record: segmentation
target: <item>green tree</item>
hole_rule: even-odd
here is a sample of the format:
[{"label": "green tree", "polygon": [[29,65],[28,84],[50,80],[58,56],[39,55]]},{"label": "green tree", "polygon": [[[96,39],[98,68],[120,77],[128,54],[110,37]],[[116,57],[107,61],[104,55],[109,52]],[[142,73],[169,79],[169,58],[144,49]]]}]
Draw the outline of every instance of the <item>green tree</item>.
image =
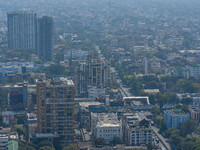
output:
[{"label": "green tree", "polygon": [[51,141],[47,140],[44,140],[40,142],[37,146],[38,150],[39,149],[43,147],[53,147],[53,145]]},{"label": "green tree", "polygon": [[185,105],[179,104],[175,106],[176,109],[180,109],[182,111],[186,113],[189,113],[190,111],[188,107]]},{"label": "green tree", "polygon": [[175,92],[167,92],[164,94],[168,95],[169,99],[169,103],[173,104],[177,104],[179,101],[179,99],[177,97]]},{"label": "green tree", "polygon": [[144,82],[143,80],[144,83],[152,81],[154,81],[158,82],[159,80],[156,75],[146,75],[148,76],[144,76],[143,78]]},{"label": "green tree", "polygon": [[42,64],[43,63],[42,59],[37,59],[33,61],[35,62],[33,63],[38,64]]},{"label": "green tree", "polygon": [[114,145],[121,144],[123,143],[121,138],[117,137],[114,137],[112,141],[110,142]]},{"label": "green tree", "polygon": [[160,114],[160,110],[156,107],[154,107],[151,109],[151,113],[154,115],[159,115]]},{"label": "green tree", "polygon": [[176,84],[177,89],[178,91],[176,92],[183,93],[195,93],[196,91],[195,87],[194,86],[190,80],[184,79],[179,79]]},{"label": "green tree", "polygon": [[181,142],[177,147],[177,150],[192,150],[192,148],[194,144],[194,142],[190,141],[185,141]]},{"label": "green tree", "polygon": [[154,145],[149,143],[148,145],[147,143],[147,149],[149,150],[153,150],[158,149],[158,146]]},{"label": "green tree", "polygon": [[96,146],[99,145],[105,145],[106,143],[106,142],[104,138],[95,138],[93,141]]},{"label": "green tree", "polygon": [[191,119],[188,120],[183,124],[180,125],[180,135],[183,137],[185,137],[189,134],[196,130],[196,129],[198,125],[196,121]]},{"label": "green tree", "polygon": [[198,139],[194,144],[192,148],[194,150],[200,150],[200,139]]},{"label": "green tree", "polygon": [[42,147],[38,150],[55,150],[53,147],[49,146],[45,146],[43,147]]},{"label": "green tree", "polygon": [[183,140],[183,138],[181,136],[177,135],[172,135],[171,134],[170,139],[175,146],[176,144],[176,146],[180,144]]},{"label": "green tree", "polygon": [[181,101],[181,103],[187,105],[191,104],[193,100],[191,99],[193,98],[183,98]]},{"label": "green tree", "polygon": [[154,106],[155,102],[156,104],[155,97],[154,95],[150,95],[149,97],[149,101],[151,105],[152,103]]},{"label": "green tree", "polygon": [[58,51],[57,53],[56,51],[56,55],[55,58],[56,62],[59,62],[64,60],[64,52],[62,51]]},{"label": "green tree", "polygon": [[162,115],[157,115],[154,119],[153,117],[153,122],[154,120],[155,124],[157,124],[157,125],[160,129],[162,127],[163,117]]},{"label": "green tree", "polygon": [[25,124],[26,116],[25,114],[16,114],[15,117],[16,121],[17,119],[17,124]]},{"label": "green tree", "polygon": [[158,101],[158,102],[160,106],[160,110],[162,113],[162,109],[163,105],[169,101],[169,99],[168,95],[163,94],[159,92],[160,93],[155,94],[157,95],[155,96]]},{"label": "green tree", "polygon": [[67,73],[69,73],[69,69],[59,64],[55,64],[50,66],[46,68],[45,68],[44,72],[46,73],[47,77],[51,77],[50,78],[54,77],[58,76],[57,77],[70,75]]},{"label": "green tree", "polygon": [[26,142],[19,141],[18,145],[19,143],[19,150],[36,150],[35,146],[36,147],[34,144]]},{"label": "green tree", "polygon": [[173,81],[173,79],[171,75],[162,75],[161,77],[161,81],[164,82],[168,82]]},{"label": "green tree", "polygon": [[169,128],[169,130],[168,128],[166,132],[165,132],[167,137],[173,136],[174,135],[179,135],[180,131],[181,130],[177,130],[173,128]]},{"label": "green tree", "polygon": [[13,128],[13,130],[17,132],[19,135],[23,135],[27,138],[28,137],[28,133],[26,129],[27,128],[22,127],[24,126],[15,125]]},{"label": "green tree", "polygon": [[177,147],[178,150],[184,150],[182,149],[187,150],[195,149],[193,147],[195,144],[199,139],[196,137],[186,137]]},{"label": "green tree", "polygon": [[63,148],[62,150],[79,150],[77,146],[78,145],[72,144],[70,144],[70,145]]},{"label": "green tree", "polygon": [[162,84],[160,82],[156,81],[148,81],[150,82],[146,82],[145,87],[145,89],[161,89],[162,88]]}]

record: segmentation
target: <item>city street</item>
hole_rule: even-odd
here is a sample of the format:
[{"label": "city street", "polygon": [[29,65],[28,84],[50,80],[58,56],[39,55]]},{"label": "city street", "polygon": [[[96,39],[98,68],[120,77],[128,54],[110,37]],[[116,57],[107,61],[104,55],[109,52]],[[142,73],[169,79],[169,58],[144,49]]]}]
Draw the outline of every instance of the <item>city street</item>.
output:
[{"label": "city street", "polygon": [[[124,84],[120,78],[119,78],[117,79],[116,80],[118,84],[119,84],[121,93],[122,93],[123,97],[130,97],[134,95],[131,93],[130,94],[130,89],[132,88],[128,87],[126,87],[128,86]],[[111,67],[111,69],[112,73],[116,74],[117,72],[115,68],[113,67]]]},{"label": "city street", "polygon": [[151,126],[151,127],[153,131],[159,139],[161,141],[159,142],[163,144],[162,145],[166,148],[164,149],[171,150],[171,147],[169,143],[168,144],[168,139],[164,138],[159,132],[159,129],[155,127]]}]

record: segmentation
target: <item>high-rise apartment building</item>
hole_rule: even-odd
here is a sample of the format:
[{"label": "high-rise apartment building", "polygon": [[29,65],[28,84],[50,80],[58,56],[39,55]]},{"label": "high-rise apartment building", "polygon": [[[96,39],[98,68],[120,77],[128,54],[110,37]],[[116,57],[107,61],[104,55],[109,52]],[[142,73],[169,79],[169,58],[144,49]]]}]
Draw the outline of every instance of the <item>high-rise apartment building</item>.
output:
[{"label": "high-rise apartment building", "polygon": [[38,19],[37,24],[37,55],[44,59],[46,61],[51,61],[53,58],[53,19],[52,17],[44,16],[42,18]]},{"label": "high-rise apartment building", "polygon": [[17,11],[15,12],[10,12],[7,14],[7,18],[8,36],[8,48],[11,49],[36,49],[36,17],[37,17],[36,13],[32,12],[22,11]]},{"label": "high-rise apartment building", "polygon": [[59,142],[61,146],[68,145],[74,142],[74,85],[72,80],[69,80],[65,78],[62,78],[58,77],[60,78],[55,78],[52,80],[43,80],[37,81],[37,133],[49,133],[54,134],[59,136]]},{"label": "high-rise apartment building", "polygon": [[111,77],[110,64],[111,63],[103,59],[101,59],[97,54],[93,54],[89,56],[87,60],[88,70],[88,75],[89,83],[90,85],[94,85],[98,87],[106,87],[110,85]]},{"label": "high-rise apartment building", "polygon": [[77,70],[77,78],[76,89],[77,87],[76,91],[77,90],[76,92],[80,94],[82,94],[87,93],[88,79],[87,81],[88,77],[86,72],[87,70],[87,66],[86,62],[80,62]]},{"label": "high-rise apartment building", "polygon": [[[77,71],[77,84],[77,94],[84,93],[88,92],[88,85],[91,86],[98,88],[104,88],[110,86],[111,82],[111,69],[110,62],[106,60],[99,57],[98,54],[94,53],[91,53],[87,58],[87,60],[83,62],[80,62]],[[93,89],[95,89],[94,87]]]}]

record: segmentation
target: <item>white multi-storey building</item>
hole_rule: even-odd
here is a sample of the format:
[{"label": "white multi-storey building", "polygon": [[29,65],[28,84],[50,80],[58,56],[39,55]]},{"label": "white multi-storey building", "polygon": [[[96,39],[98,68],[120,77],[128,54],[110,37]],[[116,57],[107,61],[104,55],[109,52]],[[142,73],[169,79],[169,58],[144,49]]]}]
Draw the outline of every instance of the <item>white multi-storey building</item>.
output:
[{"label": "white multi-storey building", "polygon": [[117,137],[122,138],[122,126],[121,122],[117,119],[117,115],[113,113],[91,113],[91,123],[92,133],[95,138],[104,138],[107,144],[108,144],[112,141],[114,137]]},{"label": "white multi-storey building", "polygon": [[199,125],[200,123],[200,107],[193,107],[191,108],[190,109],[191,119],[193,119],[197,121]]},{"label": "white multi-storey building", "polygon": [[153,132],[151,128],[150,127],[150,123],[146,118],[142,118],[138,116],[140,115],[138,114],[127,113],[123,115],[123,125],[124,139],[126,143],[126,144],[131,145],[136,145],[147,144],[152,143],[153,139]]},{"label": "white multi-storey building", "polygon": [[4,134],[1,134],[0,137],[0,149],[3,150],[7,150],[8,148],[8,135]]},{"label": "white multi-storey building", "polygon": [[192,77],[196,79],[199,79],[200,77],[200,66],[191,66],[190,68],[189,66],[190,77]]}]

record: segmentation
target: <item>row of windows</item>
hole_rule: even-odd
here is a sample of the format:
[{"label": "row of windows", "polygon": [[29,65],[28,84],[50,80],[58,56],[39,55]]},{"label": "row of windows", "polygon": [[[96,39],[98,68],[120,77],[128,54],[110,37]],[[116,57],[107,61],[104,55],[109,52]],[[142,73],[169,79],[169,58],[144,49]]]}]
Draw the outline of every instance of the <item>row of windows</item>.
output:
[{"label": "row of windows", "polygon": [[152,131],[151,130],[147,131],[141,132],[143,131],[139,132],[141,131],[132,131],[132,133],[138,133],[136,134],[141,133],[152,133]]},{"label": "row of windows", "polygon": [[[58,86],[57,91],[55,87],[52,91],[52,97],[53,97],[56,98],[54,97],[63,98],[64,96],[64,88],[63,87],[59,87]],[[49,88],[46,88],[46,92],[45,95],[46,93],[46,98],[50,98],[51,97],[50,90]],[[70,98],[72,94],[71,88],[67,90],[67,97],[69,97]],[[41,89],[42,93],[42,99],[44,99],[44,89],[43,88]],[[57,97],[56,95],[57,93]]]},{"label": "row of windows", "polygon": [[[136,139],[143,137],[141,136],[132,136],[132,138],[138,138]],[[145,138],[149,138],[149,139],[153,137],[151,136],[145,136]]]},{"label": "row of windows", "polygon": [[151,143],[153,141],[150,140],[146,141],[142,141],[136,140],[138,141],[132,141],[133,146],[134,145],[139,144]]},{"label": "row of windows", "polygon": [[100,134],[102,132],[118,132],[116,131],[120,132],[120,129],[116,130],[118,129],[112,129],[108,130],[100,130]]},{"label": "row of windows", "polygon": [[117,134],[105,134],[101,135],[101,134],[98,136],[102,137],[117,137]]}]

